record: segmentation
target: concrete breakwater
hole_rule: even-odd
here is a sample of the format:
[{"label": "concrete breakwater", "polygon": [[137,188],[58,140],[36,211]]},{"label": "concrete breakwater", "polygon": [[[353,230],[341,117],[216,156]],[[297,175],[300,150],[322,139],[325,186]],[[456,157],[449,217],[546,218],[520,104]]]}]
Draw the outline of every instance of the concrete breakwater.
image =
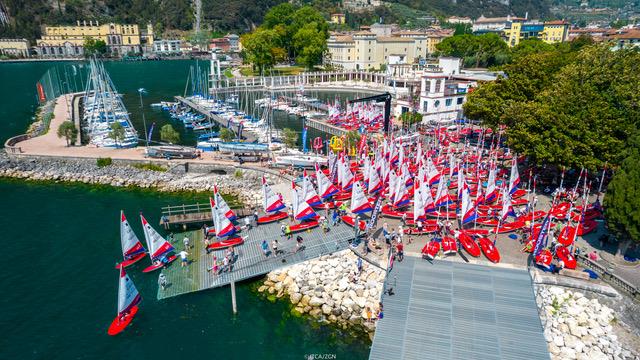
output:
[{"label": "concrete breakwater", "polygon": [[614,310],[600,303],[596,297],[590,299],[580,292],[568,290],[555,286],[537,285],[536,298],[548,346],[552,359],[587,359],[591,360],[610,359],[639,359],[638,355],[623,345],[616,334],[617,319]]},{"label": "concrete breakwater", "polygon": [[134,163],[118,162],[108,166],[99,167],[94,159],[63,158],[49,157],[9,157],[5,152],[0,152],[0,177],[4,177],[40,181],[80,182],[78,183],[107,185],[122,187],[132,186],[166,192],[187,191],[205,192],[212,191],[215,184],[222,193],[237,196],[244,204],[253,205],[259,203],[261,196],[261,178],[264,174],[271,183],[280,182],[280,178],[271,174],[249,169],[236,169],[232,166],[215,166],[215,169],[191,167],[192,171],[185,173],[183,165],[163,166],[168,171],[156,171],[143,169],[133,166]]},{"label": "concrete breakwater", "polygon": [[[362,269],[358,274],[357,263],[358,258],[351,250],[345,250],[340,252],[271,272],[258,291],[279,298],[287,296],[293,305],[295,312],[309,315],[327,322],[336,324],[345,329],[349,326],[358,325],[362,326],[371,333],[375,329],[376,317],[383,288],[383,284],[385,277],[385,271],[366,262],[362,261]],[[370,315],[372,320],[367,321]]]}]

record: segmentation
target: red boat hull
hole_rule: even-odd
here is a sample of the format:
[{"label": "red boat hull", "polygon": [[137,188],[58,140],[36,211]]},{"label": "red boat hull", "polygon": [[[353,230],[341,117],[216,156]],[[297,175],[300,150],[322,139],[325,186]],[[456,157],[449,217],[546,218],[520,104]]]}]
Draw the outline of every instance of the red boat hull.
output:
[{"label": "red boat hull", "polygon": [[235,246],[240,245],[244,243],[244,239],[241,237],[236,237],[213,243],[208,246],[207,245],[207,249],[212,250],[217,250],[225,248],[232,246]]},{"label": "red boat hull", "polygon": [[393,210],[389,205],[384,205],[381,209],[382,215],[386,217],[393,218],[401,219],[402,218],[404,214],[406,214],[406,218],[407,220],[411,219],[412,221],[413,217],[413,213],[414,212]]},{"label": "red boat hull", "polygon": [[437,242],[432,240],[424,246],[421,252],[423,256],[426,256],[429,260],[433,260],[439,251],[440,249],[440,244]]},{"label": "red boat hull", "polygon": [[289,226],[290,233],[294,233],[317,227],[319,224],[317,220],[314,220],[310,221],[294,225]]},{"label": "red boat hull", "polygon": [[448,237],[445,236],[442,240],[442,250],[445,255],[451,255],[457,253],[458,249],[456,241],[454,238]]},{"label": "red boat hull", "polygon": [[559,246],[556,250],[556,255],[559,259],[563,261],[565,268],[570,269],[575,269],[577,266],[577,262],[575,258],[566,247],[562,246]]},{"label": "red boat hull", "polygon": [[437,232],[438,228],[437,226],[427,226],[423,227],[422,231],[418,231],[417,228],[406,228],[403,230],[404,234],[411,235],[423,235],[431,233]]},{"label": "red boat hull", "polygon": [[498,250],[490,239],[486,237],[482,237],[477,240],[482,251],[487,259],[494,263],[498,263],[500,260],[500,255]]},{"label": "red boat hull", "polygon": [[335,194],[333,197],[333,199],[337,201],[341,201],[350,200],[351,198],[351,192],[343,192],[341,193]]},{"label": "red boat hull", "polygon": [[[153,264],[144,269],[143,272],[144,273],[152,272],[165,266],[164,262],[156,265]],[[177,258],[175,255],[170,255],[172,256],[168,257],[168,261],[167,264],[171,263],[172,262]]]},{"label": "red boat hull", "polygon": [[504,224],[498,228],[498,233],[507,233],[515,231],[522,228],[526,225],[524,221],[516,220],[516,221],[509,223]]},{"label": "red boat hull", "polygon": [[119,316],[114,319],[109,327],[107,332],[109,336],[114,336],[120,333],[130,324],[134,317],[137,313],[139,309],[138,306],[133,306],[130,310],[128,315],[122,321]]},{"label": "red boat hull", "polygon": [[[355,219],[352,217],[348,215],[345,215],[341,217],[342,221],[348,225],[352,226],[353,228],[355,225]],[[359,227],[360,231],[365,231],[366,227],[366,222],[362,220],[359,220]]]},{"label": "red boat hull", "polygon": [[342,202],[336,201],[338,202],[331,201],[331,202],[320,204],[322,205],[312,206],[313,209],[318,210],[322,210],[326,209],[326,204],[329,204],[329,209],[333,209],[338,207],[342,205]]},{"label": "red boat hull", "polygon": [[467,234],[463,232],[462,232],[458,234],[458,239],[461,245],[465,250],[468,254],[474,257],[479,257],[480,255],[480,249],[478,245],[473,239],[472,237]]},{"label": "red boat hull", "polygon": [[481,229],[478,228],[474,229],[467,229],[463,231],[470,235],[488,235],[490,231],[489,229]]},{"label": "red boat hull", "polygon": [[125,268],[137,262],[146,256],[146,252],[145,254],[144,252],[137,255],[133,258],[131,259],[125,260],[122,262],[115,265],[115,268],[119,270],[120,266],[125,267]]},{"label": "red boat hull", "polygon": [[547,269],[549,269],[552,261],[553,256],[549,250],[547,249],[543,249],[537,257],[536,255],[536,264],[543,267]]},{"label": "red boat hull", "polygon": [[287,213],[279,211],[269,215],[263,217],[259,217],[257,221],[258,224],[265,224],[285,219],[288,217]]}]

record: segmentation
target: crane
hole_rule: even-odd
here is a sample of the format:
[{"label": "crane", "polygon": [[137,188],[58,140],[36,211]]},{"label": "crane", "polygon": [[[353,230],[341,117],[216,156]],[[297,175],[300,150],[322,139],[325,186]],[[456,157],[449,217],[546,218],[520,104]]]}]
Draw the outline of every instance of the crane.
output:
[{"label": "crane", "polygon": [[384,130],[385,134],[389,132],[390,121],[391,99],[392,98],[391,93],[387,92],[385,93],[368,97],[360,98],[347,101],[349,104],[372,101],[379,102],[384,102]]}]

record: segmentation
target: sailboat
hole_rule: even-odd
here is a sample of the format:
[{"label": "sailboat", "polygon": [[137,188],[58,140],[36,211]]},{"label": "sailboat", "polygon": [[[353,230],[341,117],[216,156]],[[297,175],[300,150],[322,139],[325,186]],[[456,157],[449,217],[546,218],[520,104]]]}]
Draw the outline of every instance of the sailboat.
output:
[{"label": "sailboat", "polygon": [[211,208],[214,224],[214,232],[216,237],[222,240],[213,243],[207,246],[207,249],[212,250],[217,250],[232,246],[237,246],[244,243],[244,238],[237,236],[233,236],[239,229],[225,216],[225,212],[214,204],[213,199],[210,198]]},{"label": "sailboat", "polygon": [[236,218],[236,214],[231,210],[229,206],[218,191],[217,186],[214,186],[214,195],[213,199],[214,199],[216,205],[224,214],[230,221],[234,221]]},{"label": "sailboat", "polygon": [[317,215],[315,212],[296,189],[295,182],[292,181],[292,202],[294,218],[300,222],[299,224],[291,225],[288,230],[292,233],[297,232],[316,227],[318,226]]},{"label": "sailboat", "polygon": [[302,192],[305,200],[310,206],[315,207],[321,206],[322,202],[311,181],[307,174],[306,170],[304,170],[303,175],[303,179]]},{"label": "sailboat", "polygon": [[152,272],[168,264],[176,259],[176,255],[168,255],[175,250],[171,244],[165,239],[154,229],[149,224],[142,214],[140,214],[141,220],[143,227],[146,242],[149,249],[149,254],[152,264],[143,270],[144,273]]},{"label": "sailboat", "polygon": [[279,211],[286,208],[279,196],[275,193],[267,183],[265,178],[263,175],[262,179],[263,201],[263,208],[267,215],[263,217],[259,217],[257,221],[258,224],[264,224],[282,220],[287,218],[287,214],[285,212]]},{"label": "sailboat", "polygon": [[107,333],[112,336],[116,335],[123,331],[131,322],[139,310],[138,305],[142,299],[134,284],[126,273],[122,264],[120,267],[118,295],[118,311],[117,315],[109,327]]},{"label": "sailboat", "polygon": [[120,266],[125,267],[132,265],[147,255],[145,249],[131,228],[125,216],[123,211],[121,211],[120,232],[122,251],[124,261],[116,265],[116,269],[120,268]]},{"label": "sailboat", "polygon": [[315,168],[315,173],[318,186],[319,196],[324,200],[326,200],[339,192],[339,190],[320,169],[316,163]]}]

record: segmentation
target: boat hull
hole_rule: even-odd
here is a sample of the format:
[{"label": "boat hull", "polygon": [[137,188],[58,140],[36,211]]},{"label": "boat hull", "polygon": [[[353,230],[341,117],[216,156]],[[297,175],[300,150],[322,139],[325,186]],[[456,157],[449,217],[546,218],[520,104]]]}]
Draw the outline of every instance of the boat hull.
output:
[{"label": "boat hull", "polygon": [[264,224],[271,223],[273,222],[282,220],[287,218],[288,217],[287,213],[279,211],[269,215],[263,217],[259,217],[257,221],[258,224]]},{"label": "boat hull", "polygon": [[[143,273],[147,273],[152,272],[161,268],[165,266],[165,264],[165,263],[160,262],[162,263],[155,265],[153,264],[144,269],[143,268]],[[177,257],[178,256],[172,255],[169,258],[168,256],[168,261],[166,264],[173,262]]]},{"label": "boat hull", "polygon": [[137,254],[134,258],[126,260],[125,260],[122,262],[115,265],[115,269],[119,269],[121,266],[126,268],[127,267],[137,262],[146,256],[146,253],[142,252],[143,253]]},{"label": "boat hull", "polygon": [[244,239],[241,237],[234,237],[236,238],[232,238],[225,240],[213,243],[208,246],[207,247],[208,250],[217,250],[225,248],[232,246],[235,246],[240,245],[244,243]]},{"label": "boat hull", "polygon": [[308,229],[314,228],[318,226],[319,224],[317,220],[311,220],[313,221],[309,221],[302,223],[294,225],[291,225],[289,228],[290,233],[295,233],[307,230]]},{"label": "boat hull", "polygon": [[122,321],[118,315],[112,322],[107,331],[108,335],[113,336],[117,335],[123,331],[131,322],[139,310],[138,306],[134,306],[130,309],[129,313]]}]

